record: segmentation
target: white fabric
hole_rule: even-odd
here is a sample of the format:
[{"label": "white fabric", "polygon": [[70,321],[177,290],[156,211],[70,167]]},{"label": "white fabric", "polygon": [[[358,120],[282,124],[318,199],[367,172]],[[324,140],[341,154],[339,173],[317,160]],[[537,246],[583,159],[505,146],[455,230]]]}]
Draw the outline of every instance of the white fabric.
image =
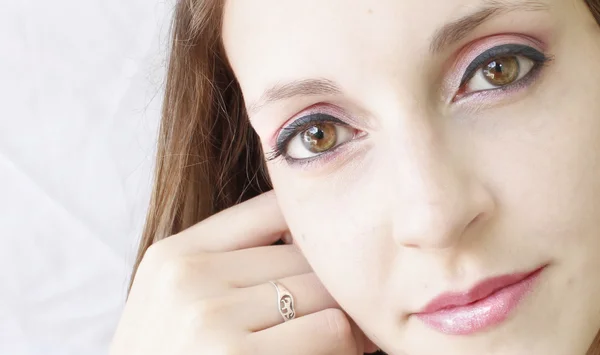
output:
[{"label": "white fabric", "polygon": [[0,355],[105,355],[124,303],[127,283],[148,201],[160,107],[172,1],[119,0],[0,0]]}]

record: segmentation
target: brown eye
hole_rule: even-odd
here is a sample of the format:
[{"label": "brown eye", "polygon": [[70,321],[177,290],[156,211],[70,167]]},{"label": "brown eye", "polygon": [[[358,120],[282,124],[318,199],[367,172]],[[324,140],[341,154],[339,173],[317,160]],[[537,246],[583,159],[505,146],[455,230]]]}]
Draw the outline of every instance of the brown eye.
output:
[{"label": "brown eye", "polygon": [[535,64],[533,60],[523,56],[507,56],[496,58],[488,62],[477,70],[471,79],[466,82],[463,94],[494,89],[509,85],[521,79],[531,72]]},{"label": "brown eye", "polygon": [[518,59],[515,56],[509,57],[499,58],[489,62],[482,68],[484,76],[489,83],[496,86],[501,86],[509,84],[515,81],[518,77],[520,68]]},{"label": "brown eye", "polygon": [[301,139],[304,146],[312,153],[321,153],[334,147],[337,141],[337,132],[334,124],[330,123],[321,123],[314,125],[301,133]]},{"label": "brown eye", "polygon": [[333,122],[318,122],[309,124],[307,129],[302,129],[290,140],[285,153],[289,158],[300,160],[309,158],[324,154],[334,149],[338,146],[352,140],[356,137],[357,130],[350,126],[345,124],[341,124]]}]

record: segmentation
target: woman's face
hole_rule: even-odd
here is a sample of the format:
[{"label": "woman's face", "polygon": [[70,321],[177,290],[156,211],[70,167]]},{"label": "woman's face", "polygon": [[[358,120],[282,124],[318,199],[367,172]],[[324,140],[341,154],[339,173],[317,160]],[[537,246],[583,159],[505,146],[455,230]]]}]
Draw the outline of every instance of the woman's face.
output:
[{"label": "woman's face", "polygon": [[600,69],[600,30],[583,0],[380,0],[376,1],[318,0],[257,0],[227,2],[223,34],[227,53],[244,94],[251,121],[270,160],[268,168],[278,199],[295,241],[333,297],[377,346],[392,354],[542,354],[565,355],[584,354],[600,326]]}]

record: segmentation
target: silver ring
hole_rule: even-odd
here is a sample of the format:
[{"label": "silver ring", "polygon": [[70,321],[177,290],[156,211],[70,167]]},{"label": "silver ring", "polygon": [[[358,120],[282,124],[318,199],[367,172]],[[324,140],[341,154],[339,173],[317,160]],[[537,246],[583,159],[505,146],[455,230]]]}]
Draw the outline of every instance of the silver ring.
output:
[{"label": "silver ring", "polygon": [[285,322],[289,321],[295,318],[295,305],[293,297],[291,293],[282,285],[276,281],[268,281],[276,288],[277,292],[277,297],[278,307],[279,311],[283,318]]}]

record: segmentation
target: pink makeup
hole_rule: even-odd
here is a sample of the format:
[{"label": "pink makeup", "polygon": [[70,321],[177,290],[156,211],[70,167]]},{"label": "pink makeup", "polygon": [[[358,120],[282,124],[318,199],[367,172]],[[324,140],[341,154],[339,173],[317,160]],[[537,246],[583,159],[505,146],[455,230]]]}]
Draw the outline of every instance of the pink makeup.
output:
[{"label": "pink makeup", "polygon": [[532,290],[545,267],[543,266],[532,271],[494,277],[480,282],[469,290],[465,292],[449,292],[441,294],[428,303],[419,313],[412,314],[428,326],[440,332],[453,335],[469,335],[486,329],[499,324],[506,320],[528,293]]},{"label": "pink makeup", "polygon": [[447,96],[452,96],[459,88],[462,76],[469,65],[478,55],[494,47],[506,44],[518,44],[530,46],[542,52],[545,52],[545,45],[540,41],[536,40],[529,36],[513,34],[500,34],[477,40],[461,49],[457,54],[454,61],[450,67],[449,73],[444,82],[444,91]]}]

